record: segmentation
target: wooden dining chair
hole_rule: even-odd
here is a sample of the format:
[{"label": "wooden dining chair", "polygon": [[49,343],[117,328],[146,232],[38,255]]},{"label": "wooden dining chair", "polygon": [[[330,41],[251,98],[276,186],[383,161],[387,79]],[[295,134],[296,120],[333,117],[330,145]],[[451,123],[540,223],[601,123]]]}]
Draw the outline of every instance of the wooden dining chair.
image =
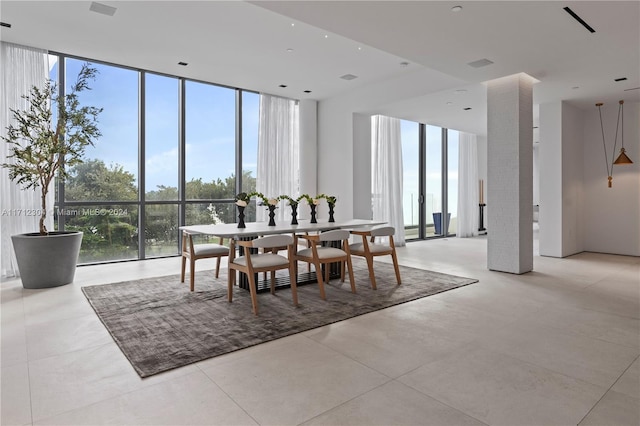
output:
[{"label": "wooden dining chair", "polygon": [[[289,269],[291,289],[294,306],[298,306],[296,275],[293,258],[295,238],[289,235],[272,235],[247,241],[237,240],[232,240],[230,246],[230,255],[228,263],[228,301],[232,303],[233,295],[233,289],[236,279],[236,271],[245,273],[248,277],[253,313],[258,315],[258,303],[257,296],[256,275],[261,272],[271,272],[270,286],[272,294],[275,294],[275,278],[277,270]],[[287,247],[288,258],[269,250],[269,249]],[[235,248],[236,244],[244,249],[243,256],[235,257]],[[252,249],[263,249],[263,253],[251,253]]]},{"label": "wooden dining chair", "polygon": [[[392,259],[398,286],[401,284],[401,279],[393,237],[395,233],[395,228],[391,226],[385,226],[364,230],[352,230],[351,233],[362,237],[362,242],[351,244],[349,248],[353,256],[361,256],[365,258],[367,262],[372,289],[376,290],[377,288],[373,264],[373,258],[377,256],[390,255]],[[388,245],[381,242],[376,242],[376,237],[388,237],[389,241]]]},{"label": "wooden dining chair", "polygon": [[[326,295],[324,287],[324,283],[329,281],[330,263],[340,263],[341,279],[343,283],[345,279],[345,262],[348,268],[350,284],[352,292],[356,294],[356,290],[350,253],[349,242],[350,232],[347,230],[332,230],[313,235],[296,235],[296,239],[300,238],[306,240],[310,243],[310,247],[299,251],[294,255],[297,270],[297,262],[302,261],[315,266],[316,276],[321,298],[326,301]],[[328,243],[335,243],[342,248],[334,247]],[[324,264],[325,275],[323,279],[322,267]]]},{"label": "wooden dining chair", "polygon": [[217,279],[219,276],[219,271],[221,262],[221,258],[229,255],[229,248],[224,245],[224,238],[219,238],[219,244],[211,243],[206,243],[194,244],[193,238],[195,234],[182,230],[182,251],[181,282],[185,282],[185,272],[187,258],[190,262],[190,290],[194,292],[195,270],[195,263],[197,259],[212,258],[217,258],[215,276]]}]

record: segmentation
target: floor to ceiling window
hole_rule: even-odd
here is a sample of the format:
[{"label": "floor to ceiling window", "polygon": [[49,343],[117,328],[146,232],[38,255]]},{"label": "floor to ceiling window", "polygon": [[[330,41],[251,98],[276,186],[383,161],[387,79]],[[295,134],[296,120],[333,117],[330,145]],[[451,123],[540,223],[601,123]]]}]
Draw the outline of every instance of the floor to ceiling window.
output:
[{"label": "floor to ceiling window", "polygon": [[458,132],[435,126],[406,121],[401,121],[401,133],[403,156],[403,205],[406,240],[454,235],[456,231],[457,203],[458,141]]},{"label": "floor to ceiling window", "polygon": [[418,123],[405,120],[401,120],[401,134],[402,148],[403,170],[403,211],[405,231],[405,239],[412,239],[418,238],[419,233],[420,215],[420,167],[419,154],[420,150],[419,137],[419,127]]},{"label": "floor to ceiling window", "polygon": [[144,223],[145,233],[143,241],[144,245],[144,257],[149,257],[175,254],[178,250],[179,202],[179,166],[178,162],[180,145],[179,140],[179,82],[177,78],[144,72],[144,129],[144,194],[145,208]]},{"label": "floor to ceiling window", "polygon": [[449,225],[448,234],[456,234],[457,230],[458,189],[458,164],[459,160],[458,149],[459,145],[458,140],[459,132],[455,130],[447,129],[447,209],[449,216]]},{"label": "floor to ceiling window", "polygon": [[[60,193],[64,195],[64,210],[66,214],[61,216],[66,230],[80,230],[84,233],[79,263],[138,258],[139,206],[137,202],[139,190],[138,173],[138,136],[139,132],[138,73],[131,70],[98,63],[90,63],[98,72],[96,79],[90,83],[91,90],[81,92],[78,97],[80,104],[104,108],[99,117],[101,136],[97,144],[87,147],[85,162],[69,168],[69,177]],[[66,57],[64,61],[64,86],[68,91],[85,61]]]},{"label": "floor to ceiling window", "polygon": [[[56,186],[56,230],[82,230],[84,234],[79,264],[174,255],[179,253],[179,226],[199,223],[231,223],[236,221],[234,195],[239,191],[255,190],[255,182],[259,113],[259,95],[252,92],[93,61],[88,61],[98,72],[96,79],[90,82],[91,91],[81,92],[80,104],[104,108],[98,119],[102,135],[94,146],[88,148],[83,163],[69,168],[70,177]],[[63,87],[71,86],[85,60],[56,54],[49,76]]]}]

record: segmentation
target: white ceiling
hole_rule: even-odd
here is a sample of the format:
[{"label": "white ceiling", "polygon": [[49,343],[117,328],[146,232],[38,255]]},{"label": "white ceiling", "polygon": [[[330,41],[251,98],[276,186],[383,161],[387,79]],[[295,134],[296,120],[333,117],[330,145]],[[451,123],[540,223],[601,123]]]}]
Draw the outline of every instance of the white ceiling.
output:
[{"label": "white ceiling", "polygon": [[[1,27],[2,40],[113,63],[299,99],[325,99],[356,91],[386,91],[368,111],[484,134],[486,123],[486,91],[482,82],[523,71],[541,81],[534,86],[534,104],[565,100],[582,109],[593,108],[595,102],[640,101],[640,90],[626,90],[640,87],[640,1],[494,1],[255,1],[100,1],[118,9],[112,17],[89,11],[89,1],[0,1],[0,21],[12,24],[11,28]],[[567,5],[597,31],[591,34],[562,9]],[[495,63],[480,69],[466,64],[486,57]],[[348,73],[359,78],[348,81],[338,78]],[[452,12],[453,5],[463,5],[462,11]],[[176,64],[180,61],[188,62],[187,68]],[[624,76],[628,81],[613,81]]]}]

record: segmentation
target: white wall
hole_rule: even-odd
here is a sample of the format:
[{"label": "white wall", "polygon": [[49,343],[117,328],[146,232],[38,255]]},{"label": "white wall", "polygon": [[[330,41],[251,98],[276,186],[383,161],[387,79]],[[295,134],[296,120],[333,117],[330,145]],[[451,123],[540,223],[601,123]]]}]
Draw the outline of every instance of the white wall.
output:
[{"label": "white wall", "polygon": [[[540,141],[539,145],[540,189],[539,228],[539,253],[543,256],[562,257],[562,217],[563,213],[562,206],[562,107],[561,102],[554,102],[540,105]],[[579,159],[582,152],[581,150],[577,157]]]},{"label": "white wall", "polygon": [[539,247],[540,256],[565,257],[584,250],[583,215],[583,163],[581,159],[583,155],[583,112],[565,102],[555,102],[540,105],[540,142],[539,146],[540,186]]},{"label": "white wall", "polygon": [[[371,166],[372,162],[371,155],[371,116],[367,114],[353,114],[353,142],[354,146],[353,150],[354,154],[353,173],[353,187],[358,188],[371,187]],[[361,219],[372,219],[372,207],[371,192],[362,190],[354,190],[353,197],[353,217]]]},{"label": "white wall", "polygon": [[[627,102],[624,106],[624,138],[626,152],[635,164],[622,166],[614,166],[612,188],[608,188],[600,122],[597,107],[585,112],[584,139],[582,143],[584,147],[584,250],[588,251],[627,255],[640,256],[640,104]],[[609,158],[611,158],[618,111],[618,103],[609,103],[601,107]],[[620,141],[614,155],[618,156]]]},{"label": "white wall", "polygon": [[583,112],[562,101],[562,221],[562,256],[564,257],[584,251],[584,240],[583,215],[584,210],[583,190],[584,168],[580,158],[583,151]]}]

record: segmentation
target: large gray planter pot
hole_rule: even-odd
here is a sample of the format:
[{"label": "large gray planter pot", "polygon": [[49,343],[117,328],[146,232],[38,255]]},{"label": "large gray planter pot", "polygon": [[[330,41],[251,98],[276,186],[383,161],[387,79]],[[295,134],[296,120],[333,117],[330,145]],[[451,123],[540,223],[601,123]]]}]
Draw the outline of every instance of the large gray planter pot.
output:
[{"label": "large gray planter pot", "polygon": [[30,233],[11,236],[19,270],[24,289],[39,289],[60,286],[73,282],[83,234],[83,232],[50,232],[47,236],[42,236],[38,233]]}]

